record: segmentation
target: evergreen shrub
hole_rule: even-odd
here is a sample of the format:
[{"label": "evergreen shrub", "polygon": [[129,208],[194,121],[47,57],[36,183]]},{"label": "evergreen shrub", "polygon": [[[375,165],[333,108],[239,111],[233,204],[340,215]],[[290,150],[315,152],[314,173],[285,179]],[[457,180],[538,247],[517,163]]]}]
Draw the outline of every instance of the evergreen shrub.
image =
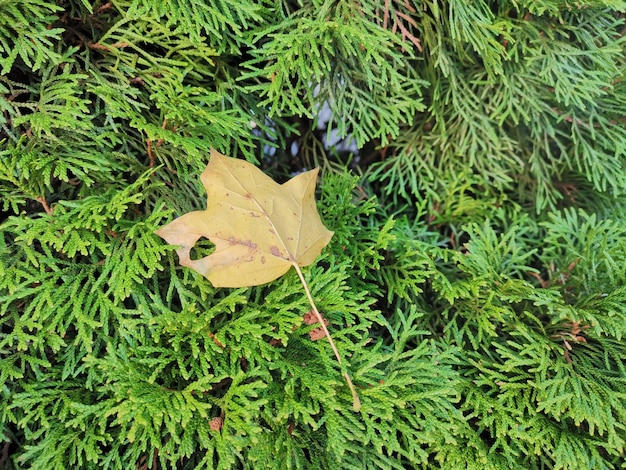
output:
[{"label": "evergreen shrub", "polygon": [[[375,469],[618,469],[626,466],[626,2],[583,0],[341,0],[283,1],[198,0],[0,0],[0,467],[8,469]],[[280,182],[312,166],[322,166],[318,209],[334,236],[318,261],[303,270],[362,400],[361,412],[352,411],[350,394],[327,340],[312,341],[302,317],[310,307],[295,272],[255,288],[221,289],[179,264],[174,251],[153,232],[186,211],[203,209],[206,201],[199,177],[211,149],[252,162]],[[209,243],[198,243],[193,256],[209,253]]]}]

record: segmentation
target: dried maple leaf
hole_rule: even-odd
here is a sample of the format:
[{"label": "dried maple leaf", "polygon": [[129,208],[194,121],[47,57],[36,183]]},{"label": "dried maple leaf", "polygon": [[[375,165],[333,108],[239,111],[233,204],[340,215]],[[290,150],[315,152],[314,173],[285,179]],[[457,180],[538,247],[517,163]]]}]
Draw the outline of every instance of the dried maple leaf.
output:
[{"label": "dried maple leaf", "polygon": [[[329,242],[333,233],[325,228],[317,211],[314,193],[318,169],[312,170],[298,175],[282,185],[275,182],[256,167],[245,161],[225,156],[212,149],[210,161],[200,178],[207,191],[207,208],[203,211],[196,211],[185,214],[155,232],[170,244],[178,246],[177,251],[181,265],[189,267],[207,278],[215,287],[241,287],[259,285],[272,281],[294,267],[303,285],[310,304],[340,364],[341,358],[321,315],[316,307],[300,267],[313,263],[322,250]],[[208,238],[215,246],[214,253],[196,260],[191,259],[191,249],[202,236]],[[360,401],[348,374],[344,374],[353,396],[353,409],[360,410]]]},{"label": "dried maple leaf", "polygon": [[[291,266],[306,266],[312,263],[331,239],[333,233],[324,227],[317,211],[314,197],[317,169],[302,173],[282,185],[278,184],[256,167],[245,161],[224,156],[212,149],[210,162],[201,176],[201,180],[207,191],[208,199],[206,210],[187,213],[155,232],[170,244],[181,246],[177,250],[181,264],[207,277],[215,287],[238,287],[259,285],[272,281],[287,272]],[[196,260],[190,259],[190,250],[203,235],[215,245],[215,251],[209,256]]]}]

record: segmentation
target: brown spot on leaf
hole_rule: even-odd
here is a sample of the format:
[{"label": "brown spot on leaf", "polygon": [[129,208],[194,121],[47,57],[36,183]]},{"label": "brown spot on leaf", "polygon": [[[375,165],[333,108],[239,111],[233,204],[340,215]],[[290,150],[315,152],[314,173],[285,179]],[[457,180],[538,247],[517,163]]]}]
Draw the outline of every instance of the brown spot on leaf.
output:
[{"label": "brown spot on leaf", "polygon": [[270,247],[271,254],[278,257],[282,257],[282,255],[279,248],[276,246],[274,245]]},{"label": "brown spot on leaf", "polygon": [[257,244],[250,240],[240,240],[236,238],[231,236],[232,237],[229,237],[227,241],[228,241],[229,245],[235,245],[237,244],[247,246],[253,249],[257,249]]},{"label": "brown spot on leaf", "polygon": [[246,240],[248,241],[241,241],[241,245],[242,244],[251,248],[256,249],[258,245],[250,240]]}]

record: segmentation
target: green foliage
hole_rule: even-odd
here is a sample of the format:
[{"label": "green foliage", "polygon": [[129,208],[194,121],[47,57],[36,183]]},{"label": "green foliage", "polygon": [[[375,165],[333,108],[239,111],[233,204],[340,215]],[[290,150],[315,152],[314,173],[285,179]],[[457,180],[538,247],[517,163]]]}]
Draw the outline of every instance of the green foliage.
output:
[{"label": "green foliage", "polygon": [[[626,139],[623,117],[624,95],[624,16],[610,8],[586,5],[575,8],[565,2],[529,2],[528,10],[518,2],[454,2],[442,9],[433,2],[427,2],[421,21],[425,55],[424,74],[432,84],[425,95],[428,112],[417,116],[412,127],[388,147],[385,159],[372,176],[372,180],[387,180],[386,193],[391,195],[399,188],[410,197],[422,197],[424,192],[435,197],[462,174],[470,185],[477,179],[497,192],[516,191],[525,202],[533,201],[538,210],[559,205],[570,196],[569,189],[584,191],[611,191],[615,194],[624,194],[623,179]],[[625,2],[615,2],[614,8],[624,11]],[[542,16],[548,9],[556,16]]]},{"label": "green foliage", "polygon": [[257,78],[262,82],[249,88],[267,98],[260,103],[270,107],[273,113],[299,114],[312,118],[316,118],[321,103],[328,103],[332,112],[328,129],[336,128],[342,138],[351,133],[359,147],[375,137],[385,144],[399,133],[401,123],[409,121],[415,112],[425,108],[421,100],[422,88],[428,84],[415,73],[417,69],[411,66],[415,59],[410,50],[406,50],[397,37],[366,18],[375,12],[364,10],[365,18],[352,12],[354,7],[348,3],[333,5],[329,2],[314,2],[281,23],[259,31],[254,38],[255,43],[263,43],[254,52],[254,59],[244,64],[253,70],[241,78]]},{"label": "green foliage", "polygon": [[53,3],[49,3],[42,0],[29,0],[25,1],[5,0],[0,5],[0,63],[1,67],[0,71],[3,75],[10,71],[18,58],[33,71],[41,69],[43,64],[49,61],[57,62],[61,60],[61,56],[55,49],[55,44],[63,32],[63,28],[49,28],[48,25],[56,20],[58,14],[62,9]]},{"label": "green foliage", "polygon": [[[621,1],[477,1],[221,2],[124,0],[109,2],[0,0],[0,467],[10,469],[286,468],[619,469],[626,463],[626,171],[625,3]],[[319,163],[323,167],[319,195],[320,215],[334,235],[326,251],[303,272],[362,399],[362,412],[351,411],[352,398],[327,340],[313,341],[303,317],[310,308],[295,272],[264,286],[242,289],[216,289],[198,275],[178,265],[174,250],[153,233],[166,222],[206,204],[199,178],[211,147],[255,163],[280,180]],[[193,250],[196,257],[213,247],[203,241]]]}]

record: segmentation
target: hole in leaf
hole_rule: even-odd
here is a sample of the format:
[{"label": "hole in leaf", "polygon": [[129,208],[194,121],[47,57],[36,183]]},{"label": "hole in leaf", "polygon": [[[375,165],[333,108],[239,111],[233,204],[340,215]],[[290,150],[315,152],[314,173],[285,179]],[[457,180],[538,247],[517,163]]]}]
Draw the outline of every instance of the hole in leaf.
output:
[{"label": "hole in leaf", "polygon": [[201,237],[190,251],[190,257],[192,260],[196,260],[200,259],[209,255],[215,251],[215,245],[206,238],[205,237]]}]

